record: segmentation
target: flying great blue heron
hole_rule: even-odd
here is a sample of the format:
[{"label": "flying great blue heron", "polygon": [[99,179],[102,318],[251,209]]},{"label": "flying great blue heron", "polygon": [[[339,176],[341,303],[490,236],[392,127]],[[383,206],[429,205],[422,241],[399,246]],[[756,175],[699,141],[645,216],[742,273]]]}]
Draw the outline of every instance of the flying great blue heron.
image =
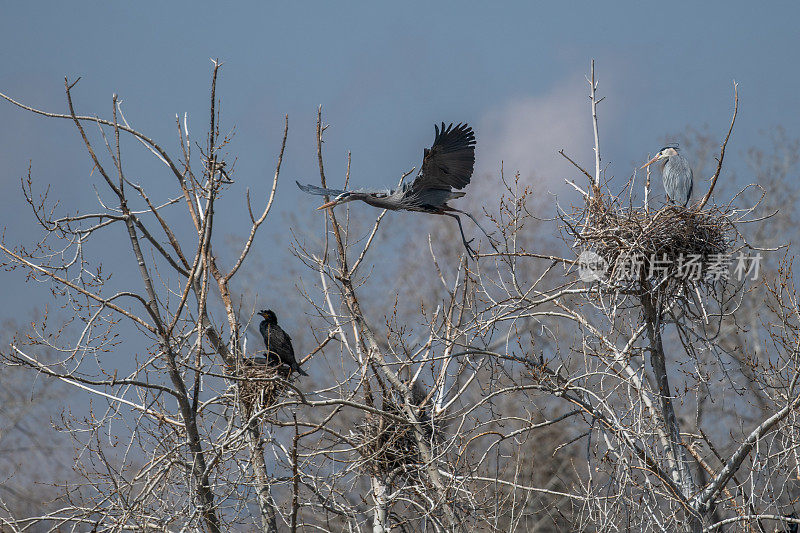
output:
[{"label": "flying great blue heron", "polygon": [[464,192],[452,191],[464,188],[470,181],[474,166],[475,135],[469,124],[458,124],[454,128],[452,122],[447,128],[443,122],[440,128],[435,125],[435,139],[430,149],[425,149],[421,168],[415,179],[409,184],[404,183],[396,189],[359,189],[348,191],[322,188],[310,185],[297,184],[300,189],[311,194],[333,196],[332,200],[316,209],[324,209],[355,200],[360,200],[375,207],[386,209],[415,211],[450,216],[457,220],[463,243],[469,254],[476,256],[465,237],[459,216],[453,213],[460,213],[469,217],[488,238],[489,235],[472,215],[448,205],[447,201],[465,196]]},{"label": "flying great blue heron", "polygon": [[684,206],[687,205],[692,193],[693,187],[693,173],[690,165],[687,159],[679,154],[676,146],[668,146],[663,148],[649,161],[640,168],[645,168],[656,161],[665,160],[662,166],[662,176],[665,190],[667,194],[668,200]]},{"label": "flying great blue heron", "polygon": [[258,313],[263,319],[260,324],[259,330],[264,340],[267,352],[267,364],[271,366],[276,366],[276,363],[288,366],[293,371],[297,372],[301,375],[308,376],[306,372],[301,369],[295,358],[294,352],[290,337],[277,323],[277,319],[275,313],[271,310],[263,310]]}]

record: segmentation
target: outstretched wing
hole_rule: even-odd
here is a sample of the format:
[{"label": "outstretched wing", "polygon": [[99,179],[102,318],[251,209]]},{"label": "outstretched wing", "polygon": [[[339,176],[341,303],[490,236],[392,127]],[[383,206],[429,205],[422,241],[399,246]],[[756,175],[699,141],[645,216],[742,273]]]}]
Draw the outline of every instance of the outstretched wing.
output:
[{"label": "outstretched wing", "polygon": [[326,195],[335,197],[345,192],[344,190],[330,189],[318,187],[311,185],[303,185],[296,181],[299,188],[303,191],[310,194],[323,196]]},{"label": "outstretched wing", "polygon": [[447,189],[452,188],[461,189],[469,183],[473,172],[474,166],[475,135],[471,127],[465,123],[460,123],[454,127],[452,123],[447,128],[443,122],[440,129],[435,125],[436,134],[433,145],[424,151],[424,156],[420,175],[413,182],[412,187],[417,190],[434,188]]}]

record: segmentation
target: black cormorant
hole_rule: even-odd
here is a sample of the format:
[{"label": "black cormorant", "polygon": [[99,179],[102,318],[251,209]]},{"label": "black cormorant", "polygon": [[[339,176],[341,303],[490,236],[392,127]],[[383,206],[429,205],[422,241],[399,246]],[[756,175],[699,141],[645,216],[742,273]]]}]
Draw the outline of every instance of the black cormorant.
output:
[{"label": "black cormorant", "polygon": [[301,369],[295,358],[294,352],[290,337],[277,323],[277,319],[275,313],[271,310],[263,310],[258,313],[263,319],[260,324],[259,329],[264,341],[267,352],[267,360],[271,365],[276,357],[283,364],[289,366],[292,370],[304,376],[309,376],[306,372]]}]

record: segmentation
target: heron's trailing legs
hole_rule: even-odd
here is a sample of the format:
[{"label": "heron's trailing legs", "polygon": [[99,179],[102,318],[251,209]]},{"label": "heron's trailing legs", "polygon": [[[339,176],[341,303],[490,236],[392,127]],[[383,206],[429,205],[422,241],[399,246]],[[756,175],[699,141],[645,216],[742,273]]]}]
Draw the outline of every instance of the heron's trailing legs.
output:
[{"label": "heron's trailing legs", "polygon": [[443,214],[456,218],[458,222],[461,233],[463,243],[474,259],[478,256],[471,248],[469,244],[473,239],[466,241],[460,219],[457,215],[446,212],[448,211],[454,211],[465,215],[469,217],[481,231],[482,231],[489,241],[490,245],[499,253],[499,251],[495,245],[491,237],[485,229],[483,228],[475,217],[469,213],[449,206],[445,206]]},{"label": "heron's trailing legs", "polygon": [[462,224],[458,215],[452,214],[445,211],[440,214],[449,216],[456,219],[458,224],[462,239],[462,241],[468,253],[473,259],[477,259],[477,253],[471,248],[469,244],[473,239],[467,241],[464,234]]}]

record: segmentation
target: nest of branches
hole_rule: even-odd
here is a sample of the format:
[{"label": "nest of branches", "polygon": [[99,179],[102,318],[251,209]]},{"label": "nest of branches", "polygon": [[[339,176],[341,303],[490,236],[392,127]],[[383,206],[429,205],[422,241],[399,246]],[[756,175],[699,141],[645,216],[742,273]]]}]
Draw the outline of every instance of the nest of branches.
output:
[{"label": "nest of branches", "polygon": [[[583,208],[574,210],[572,214],[564,219],[573,238],[580,244],[583,251],[582,258],[586,258],[586,252],[594,252],[601,260],[589,265],[579,263],[579,268],[588,268],[597,274],[598,279],[615,286],[646,290],[658,287],[690,285],[694,287],[713,284],[730,265],[731,255],[738,235],[732,219],[734,212],[715,208],[700,210],[692,206],[666,205],[656,211],[630,205],[621,206],[616,198],[599,195],[590,199]],[[598,258],[589,254],[589,260]]]},{"label": "nest of branches", "polygon": [[[385,392],[382,399],[382,414],[368,413],[363,422],[356,430],[359,452],[362,457],[362,467],[372,475],[383,477],[403,476],[416,478],[423,462],[421,458],[414,426],[408,419],[402,408],[402,399],[397,397],[391,392]],[[428,409],[421,405],[425,397],[419,397],[418,389],[414,387],[412,401],[416,417],[422,427],[422,437],[430,446],[433,436],[433,423]]]},{"label": "nest of branches", "polygon": [[253,412],[269,407],[275,404],[288,387],[288,374],[283,366],[273,366],[266,364],[259,364],[249,363],[239,368],[237,374],[240,379],[239,384],[239,399],[245,407],[246,415],[250,416]]}]

